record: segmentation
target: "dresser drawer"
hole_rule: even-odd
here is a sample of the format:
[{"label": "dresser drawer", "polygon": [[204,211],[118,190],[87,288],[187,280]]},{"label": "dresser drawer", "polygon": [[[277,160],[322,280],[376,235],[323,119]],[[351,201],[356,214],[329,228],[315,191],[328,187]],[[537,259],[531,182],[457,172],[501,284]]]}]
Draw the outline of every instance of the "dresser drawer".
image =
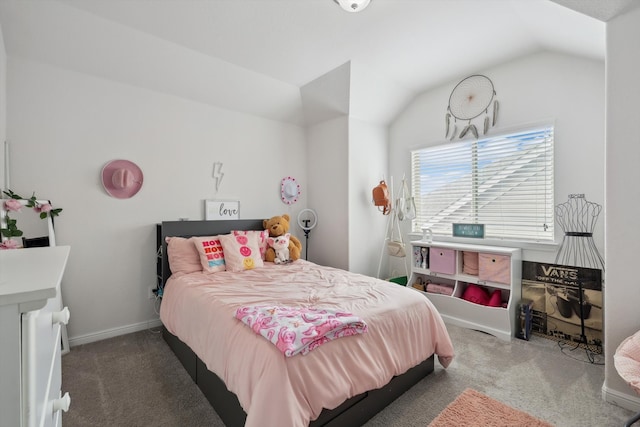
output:
[{"label": "dresser drawer", "polygon": [[40,424],[44,427],[51,427],[60,426],[62,421],[62,410],[55,410],[54,403],[55,402],[62,397],[61,386],[62,388],[61,367],[61,348],[57,346],[57,353],[54,358],[54,363],[52,369],[51,383],[48,394],[45,398],[43,405],[42,423]]},{"label": "dresser drawer", "polygon": [[48,407],[51,393],[60,393],[61,381],[60,361],[61,357],[61,325],[59,317],[61,302],[59,298],[51,298],[43,309],[25,313],[22,317],[22,349],[23,417],[26,426],[56,425],[52,413]]},{"label": "dresser drawer", "polygon": [[511,261],[510,256],[481,253],[479,255],[479,267],[478,278],[485,281],[506,284],[510,284],[511,272],[510,267]]},{"label": "dresser drawer", "polygon": [[455,274],[456,269],[455,262],[455,251],[451,249],[448,249],[436,247],[431,247],[429,251],[429,267],[431,271],[440,273],[449,274]]}]

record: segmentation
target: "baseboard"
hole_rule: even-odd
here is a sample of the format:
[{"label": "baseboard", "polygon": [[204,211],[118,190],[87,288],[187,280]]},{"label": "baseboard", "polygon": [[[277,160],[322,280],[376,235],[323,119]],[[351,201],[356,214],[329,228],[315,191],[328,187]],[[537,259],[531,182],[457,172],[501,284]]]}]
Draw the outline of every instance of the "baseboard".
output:
[{"label": "baseboard", "polygon": [[637,395],[631,394],[626,394],[616,390],[611,389],[603,385],[602,388],[602,396],[603,400],[614,405],[637,412],[640,411],[640,399]]},{"label": "baseboard", "polygon": [[110,329],[94,333],[69,338],[69,346],[72,347],[98,341],[147,329],[162,326],[160,319],[155,319],[144,322],[142,322],[121,327]]}]

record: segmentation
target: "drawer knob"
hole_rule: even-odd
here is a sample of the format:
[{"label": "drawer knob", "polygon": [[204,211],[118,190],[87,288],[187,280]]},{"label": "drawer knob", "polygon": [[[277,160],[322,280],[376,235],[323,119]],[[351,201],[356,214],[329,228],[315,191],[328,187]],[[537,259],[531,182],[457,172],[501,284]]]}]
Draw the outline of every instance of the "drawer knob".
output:
[{"label": "drawer knob", "polygon": [[67,325],[69,321],[70,317],[70,313],[68,307],[64,307],[61,311],[55,312],[52,313],[52,322],[53,324],[57,324],[59,323],[63,325]]},{"label": "drawer knob", "polygon": [[53,406],[53,412],[55,413],[61,410],[66,413],[69,409],[71,400],[68,392],[66,392],[63,396],[57,399],[53,400],[52,404]]}]

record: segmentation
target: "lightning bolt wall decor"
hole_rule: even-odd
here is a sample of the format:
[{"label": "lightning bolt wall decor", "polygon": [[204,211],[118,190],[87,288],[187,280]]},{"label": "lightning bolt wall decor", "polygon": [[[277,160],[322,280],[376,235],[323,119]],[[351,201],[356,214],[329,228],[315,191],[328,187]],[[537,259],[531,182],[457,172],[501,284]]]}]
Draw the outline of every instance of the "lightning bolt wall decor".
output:
[{"label": "lightning bolt wall decor", "polygon": [[212,176],[215,182],[215,191],[218,192],[221,183],[224,176],[222,172],[223,163],[221,162],[215,162],[213,166],[213,171]]}]

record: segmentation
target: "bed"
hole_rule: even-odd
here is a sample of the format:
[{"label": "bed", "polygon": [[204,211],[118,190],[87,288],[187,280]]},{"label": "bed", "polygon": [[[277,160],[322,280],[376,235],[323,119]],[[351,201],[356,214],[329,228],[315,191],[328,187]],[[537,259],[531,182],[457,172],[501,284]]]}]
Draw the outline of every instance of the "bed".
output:
[{"label": "bed", "polygon": [[[166,238],[227,235],[233,230],[262,230],[262,220],[233,220],[229,221],[168,221],[161,224],[163,299],[160,312],[165,340],[226,425],[230,427],[360,426],[399,396],[433,371],[436,356],[442,366],[447,367],[454,355],[453,347],[439,313],[424,296],[408,288],[392,283],[300,260],[284,265],[269,263],[247,271],[195,272],[171,274]],[[286,357],[270,342],[234,317],[237,310],[250,304],[265,304],[334,307],[361,317],[368,324],[366,332],[329,341],[305,354]]]}]

